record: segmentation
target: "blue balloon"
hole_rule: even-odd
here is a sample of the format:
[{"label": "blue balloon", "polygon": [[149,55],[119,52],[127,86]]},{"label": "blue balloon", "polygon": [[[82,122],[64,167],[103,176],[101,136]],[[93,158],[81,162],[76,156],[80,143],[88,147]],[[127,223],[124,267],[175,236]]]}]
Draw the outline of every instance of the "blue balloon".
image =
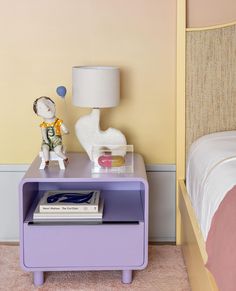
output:
[{"label": "blue balloon", "polygon": [[67,92],[67,91],[66,87],[62,86],[58,86],[60,87],[57,87],[56,91],[59,96],[64,98]]}]

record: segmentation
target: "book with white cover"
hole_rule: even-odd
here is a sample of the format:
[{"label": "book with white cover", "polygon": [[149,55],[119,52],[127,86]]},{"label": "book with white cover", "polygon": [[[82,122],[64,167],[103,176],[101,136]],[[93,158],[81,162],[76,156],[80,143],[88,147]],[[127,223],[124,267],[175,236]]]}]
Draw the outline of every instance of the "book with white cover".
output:
[{"label": "book with white cover", "polygon": [[100,199],[99,208],[98,212],[94,212],[74,213],[47,213],[43,213],[39,211],[39,204],[36,208],[33,215],[33,220],[36,221],[93,221],[102,220],[103,215],[104,201],[103,199]]},{"label": "book with white cover", "polygon": [[[44,193],[38,204],[39,206],[39,212],[44,213],[69,213],[98,212],[98,208],[100,195],[100,191],[98,190],[54,190],[52,191],[48,191]],[[61,196],[66,194],[71,195],[77,196],[79,198],[84,196],[90,194],[91,198],[88,201],[80,203],[66,202],[62,202],[67,199],[64,198],[66,197],[61,197],[61,198],[54,202],[49,203],[47,200],[51,197],[56,197],[54,196],[58,194]]]}]

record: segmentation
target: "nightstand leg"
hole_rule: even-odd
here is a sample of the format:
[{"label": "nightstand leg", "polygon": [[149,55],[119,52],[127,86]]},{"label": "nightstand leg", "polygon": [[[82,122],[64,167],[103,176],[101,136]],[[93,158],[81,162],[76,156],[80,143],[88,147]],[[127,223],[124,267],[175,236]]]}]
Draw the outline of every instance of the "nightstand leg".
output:
[{"label": "nightstand leg", "polygon": [[132,270],[122,270],[122,282],[126,284],[132,283]]},{"label": "nightstand leg", "polygon": [[35,273],[34,271],[34,285],[37,286],[43,285],[44,281],[44,272],[40,271],[36,271]]}]

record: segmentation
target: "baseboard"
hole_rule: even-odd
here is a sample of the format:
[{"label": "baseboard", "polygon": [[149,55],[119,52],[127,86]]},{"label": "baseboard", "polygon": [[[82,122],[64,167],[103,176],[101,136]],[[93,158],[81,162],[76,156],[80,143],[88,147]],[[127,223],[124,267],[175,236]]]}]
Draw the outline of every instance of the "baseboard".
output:
[{"label": "baseboard", "polygon": [[167,242],[162,241],[164,242],[149,242],[149,245],[159,245],[159,246],[163,245],[167,245],[176,246],[176,242],[172,242],[166,241]]},{"label": "baseboard", "polygon": [[4,245],[15,246],[19,246],[19,241],[13,241],[15,242],[11,241],[2,241],[4,242],[0,242],[0,245]]},{"label": "baseboard", "polygon": [[173,243],[173,242],[175,243],[176,238],[174,237],[149,237],[149,242],[160,243],[166,242],[167,243]]}]

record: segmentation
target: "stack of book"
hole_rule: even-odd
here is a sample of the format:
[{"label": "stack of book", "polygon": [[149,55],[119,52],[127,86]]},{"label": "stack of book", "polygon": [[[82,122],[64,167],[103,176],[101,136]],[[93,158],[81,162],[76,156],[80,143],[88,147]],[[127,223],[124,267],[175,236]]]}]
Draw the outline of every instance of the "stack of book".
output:
[{"label": "stack of book", "polygon": [[101,222],[103,215],[104,202],[100,195],[100,190],[64,190],[62,191],[49,191],[45,192],[38,203],[33,215],[33,221],[36,222]]}]

